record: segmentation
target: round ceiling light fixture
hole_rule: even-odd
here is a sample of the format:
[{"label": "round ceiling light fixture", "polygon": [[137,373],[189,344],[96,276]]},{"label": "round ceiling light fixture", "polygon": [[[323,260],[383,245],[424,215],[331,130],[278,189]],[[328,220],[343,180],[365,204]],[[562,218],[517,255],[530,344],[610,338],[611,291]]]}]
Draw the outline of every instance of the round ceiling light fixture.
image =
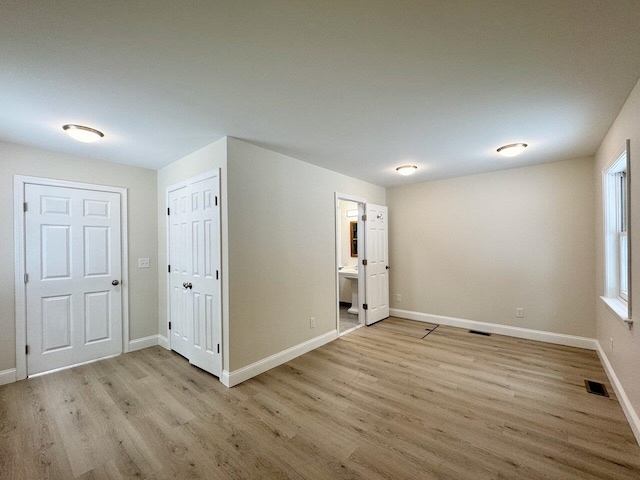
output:
[{"label": "round ceiling light fixture", "polygon": [[62,127],[64,131],[68,133],[71,137],[78,141],[85,143],[92,143],[104,137],[103,133],[95,129],[88,127],[79,125],[71,124],[67,124]]},{"label": "round ceiling light fixture", "polygon": [[528,145],[525,143],[515,143],[513,144],[505,145],[497,149],[497,152],[504,156],[509,157],[513,157],[518,155],[522,153],[526,149]]},{"label": "round ceiling light fixture", "polygon": [[397,173],[401,175],[406,176],[412,175],[416,171],[418,167],[414,165],[404,165],[396,168]]}]

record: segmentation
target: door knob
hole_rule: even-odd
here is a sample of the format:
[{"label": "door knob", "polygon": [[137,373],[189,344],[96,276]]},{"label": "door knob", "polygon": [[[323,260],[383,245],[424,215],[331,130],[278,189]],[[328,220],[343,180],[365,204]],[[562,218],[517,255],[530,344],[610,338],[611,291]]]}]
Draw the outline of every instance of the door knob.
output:
[{"label": "door knob", "polygon": [[387,264],[386,269],[387,270],[391,269],[390,268]]},{"label": "door knob", "polygon": [[192,284],[190,283],[185,282],[184,281],[183,286],[185,289],[189,288],[187,289],[192,289]]},{"label": "door knob", "polygon": [[115,286],[119,285],[120,282],[117,280],[113,280],[112,283],[113,286]]}]

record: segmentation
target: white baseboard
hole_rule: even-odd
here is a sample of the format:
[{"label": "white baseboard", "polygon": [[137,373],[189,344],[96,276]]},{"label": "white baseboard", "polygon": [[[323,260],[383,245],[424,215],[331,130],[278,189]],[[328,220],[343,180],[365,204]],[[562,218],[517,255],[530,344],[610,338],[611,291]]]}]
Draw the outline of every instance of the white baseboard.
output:
[{"label": "white baseboard", "polygon": [[16,372],[16,368],[11,368],[13,369],[9,369],[1,371],[0,372],[0,386],[3,385],[15,382],[17,381]]},{"label": "white baseboard", "polygon": [[599,342],[596,339],[596,350],[609,380],[613,387],[620,404],[635,437],[639,445],[640,443],[640,419],[638,415],[635,411],[623,387]]},{"label": "white baseboard", "polygon": [[129,341],[129,345],[128,352],[132,352],[146,348],[159,345],[159,334],[149,336]]},{"label": "white baseboard", "polygon": [[220,382],[228,388],[229,388],[232,386],[236,386],[230,384],[229,371],[225,370],[223,370],[222,375],[220,378]]},{"label": "white baseboard", "polygon": [[276,367],[319,347],[328,343],[338,338],[338,330],[333,330],[329,332],[258,361],[242,368],[230,372],[225,370],[222,374],[221,381],[226,387],[232,387],[241,383],[266,371]]},{"label": "white baseboard", "polygon": [[591,338],[556,333],[511,326],[477,321],[424,313],[397,309],[390,309],[390,315],[397,317],[413,320],[475,330],[502,335],[556,344],[581,348],[592,350],[596,350],[596,340]]},{"label": "white baseboard", "polygon": [[168,337],[158,334],[158,345],[168,350],[170,349],[169,341]]}]

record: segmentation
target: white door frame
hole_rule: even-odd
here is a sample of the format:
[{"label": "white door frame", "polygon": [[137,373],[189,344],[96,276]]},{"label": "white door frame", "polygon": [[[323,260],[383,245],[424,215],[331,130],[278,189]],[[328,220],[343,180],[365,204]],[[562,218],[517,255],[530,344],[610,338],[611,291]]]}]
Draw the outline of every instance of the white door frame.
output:
[{"label": "white door frame", "polygon": [[366,234],[362,217],[364,214],[364,207],[368,200],[361,197],[335,192],[334,197],[335,223],[335,262],[336,296],[335,300],[336,308],[336,329],[339,337],[340,335],[340,280],[338,270],[339,249],[341,248],[340,227],[340,218],[339,201],[341,200],[354,202],[358,204],[358,216],[357,220],[358,224],[358,300],[360,304],[358,307],[358,316],[359,326],[355,328],[365,325],[365,312],[362,307],[363,302],[361,300],[366,293],[365,275],[362,260],[365,256],[365,244],[364,240]]},{"label": "white door frame", "polygon": [[[217,178],[219,195],[218,204],[219,211],[218,220],[218,232],[220,236],[220,280],[219,312],[220,316],[220,341],[221,369],[221,373],[218,379],[222,381],[222,373],[225,369],[224,360],[223,322],[222,311],[223,292],[223,284],[222,280],[225,273],[222,267],[222,206],[221,183],[221,169],[217,168],[203,173],[178,183],[171,185],[166,188],[165,203],[165,208],[169,209],[169,194],[173,191],[185,187],[189,184],[213,177]],[[167,349],[171,351],[171,334],[169,328],[169,323],[171,316],[171,276],[166,272],[167,312],[165,325],[168,339],[167,345]],[[170,232],[171,228],[169,215],[166,215],[165,226],[166,224],[166,257],[168,266],[170,261]]]},{"label": "white door frame", "polygon": [[[26,184],[91,190],[119,194],[121,198],[121,251],[122,273],[121,285],[122,299],[122,349],[124,354],[129,351],[129,294],[128,271],[127,188],[116,187],[20,175],[14,175],[14,234],[15,268],[15,313],[16,335],[16,379],[21,380],[27,378],[27,356],[25,351],[27,343],[26,300],[26,289],[25,278],[26,272],[25,237],[26,233],[24,213],[25,189]],[[71,365],[63,368],[75,366]]]}]

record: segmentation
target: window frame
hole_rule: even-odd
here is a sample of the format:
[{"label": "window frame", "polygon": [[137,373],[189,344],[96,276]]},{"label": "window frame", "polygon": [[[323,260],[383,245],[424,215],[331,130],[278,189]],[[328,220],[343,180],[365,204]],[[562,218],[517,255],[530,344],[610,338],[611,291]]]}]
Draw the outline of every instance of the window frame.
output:
[{"label": "window frame", "polygon": [[[628,209],[627,200],[627,174],[626,169],[616,174],[616,204],[615,219],[617,227],[617,235],[618,239],[617,246],[617,255],[618,259],[617,266],[617,295],[621,301],[628,303],[628,271],[630,266],[627,260],[628,248],[628,225],[627,213]],[[626,154],[624,161],[626,165]],[[623,240],[626,245],[623,247]]]},{"label": "window frame", "polygon": [[605,262],[605,290],[602,299],[612,311],[623,321],[627,324],[631,324],[631,276],[630,221],[629,215],[630,209],[630,183],[629,140],[625,147],[617,154],[603,171],[604,244]]}]

